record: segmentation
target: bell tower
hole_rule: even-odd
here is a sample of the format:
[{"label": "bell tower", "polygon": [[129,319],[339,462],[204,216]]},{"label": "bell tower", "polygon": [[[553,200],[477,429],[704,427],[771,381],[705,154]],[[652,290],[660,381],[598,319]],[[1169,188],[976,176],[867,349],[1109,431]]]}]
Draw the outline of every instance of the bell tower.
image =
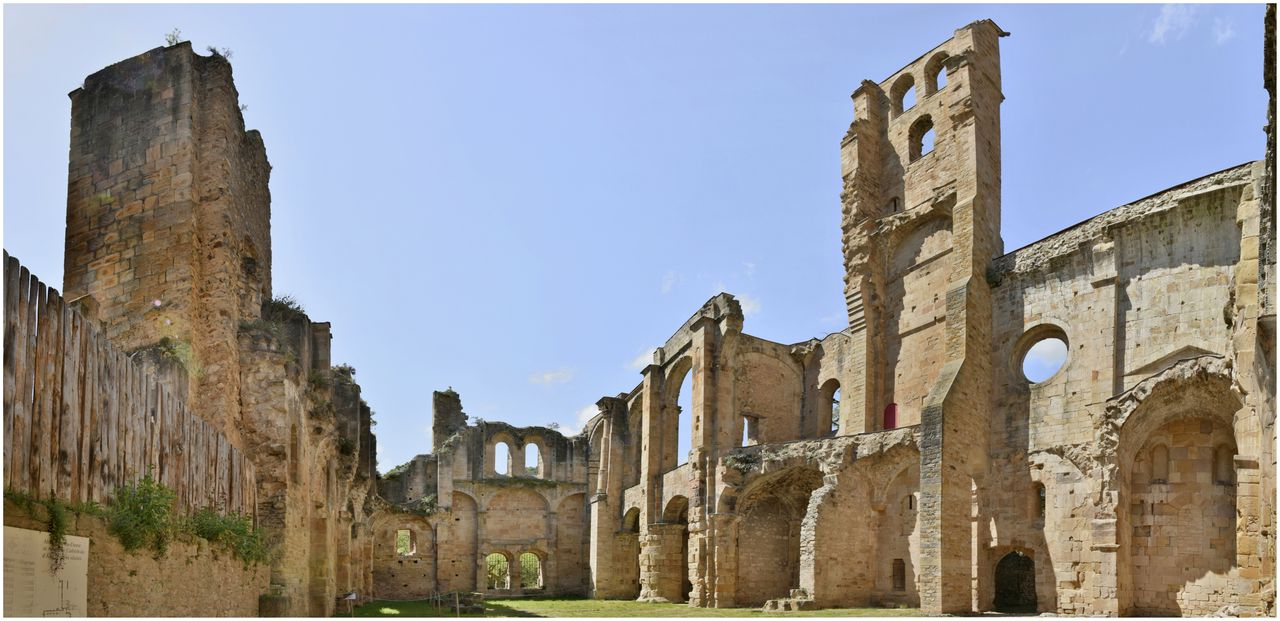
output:
[{"label": "bell tower", "polygon": [[845,265],[846,301],[855,362],[845,382],[846,429],[867,433],[897,426],[920,425],[922,550],[920,582],[921,605],[930,613],[971,610],[971,504],[983,478],[989,405],[991,294],[985,275],[990,261],[1000,254],[1000,105],[1002,101],[998,40],[1007,34],[990,20],[974,22],[882,82],[864,81],[853,94],[854,120],[842,143],[842,240]]}]

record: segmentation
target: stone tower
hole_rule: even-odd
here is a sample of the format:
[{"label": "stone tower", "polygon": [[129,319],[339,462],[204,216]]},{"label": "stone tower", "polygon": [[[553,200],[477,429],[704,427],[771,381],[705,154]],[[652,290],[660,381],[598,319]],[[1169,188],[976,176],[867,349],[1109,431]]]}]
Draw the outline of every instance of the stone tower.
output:
[{"label": "stone tower", "polygon": [[262,303],[271,293],[269,165],[261,137],[256,131],[245,132],[230,64],[220,55],[195,55],[188,41],[136,56],[90,75],[82,87],[72,92],[72,122],[68,190],[64,289],[67,300],[84,299],[84,307],[96,312],[111,340],[127,350],[162,344],[186,363],[197,412],[237,441],[240,375],[236,336],[240,322],[260,318]]},{"label": "stone tower", "polygon": [[922,549],[920,591],[922,607],[931,612],[970,610],[972,499],[984,477],[990,376],[991,292],[985,276],[989,262],[1003,251],[1000,236],[1000,75],[998,39],[1008,34],[987,19],[957,30],[954,36],[879,84],[866,81],[853,94],[855,118],[842,144],[842,239],[846,272],[846,295],[854,362],[845,380],[843,433],[857,433],[920,424]]}]

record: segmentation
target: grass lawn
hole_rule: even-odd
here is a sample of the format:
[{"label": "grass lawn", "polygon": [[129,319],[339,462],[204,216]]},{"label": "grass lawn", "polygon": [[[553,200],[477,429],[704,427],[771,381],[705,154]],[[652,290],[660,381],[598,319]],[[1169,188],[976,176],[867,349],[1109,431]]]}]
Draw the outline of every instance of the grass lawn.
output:
[{"label": "grass lawn", "polygon": [[[920,616],[920,609],[864,608],[851,608],[782,613],[763,613],[757,608],[718,609],[712,608],[693,608],[683,604],[666,604],[613,600],[595,600],[575,598],[547,598],[543,599],[509,599],[489,600],[485,602],[485,617],[766,617],[810,616],[827,617]],[[449,608],[434,608],[427,602],[403,601],[376,601],[355,609],[355,616],[412,617],[452,617],[455,613]]]}]

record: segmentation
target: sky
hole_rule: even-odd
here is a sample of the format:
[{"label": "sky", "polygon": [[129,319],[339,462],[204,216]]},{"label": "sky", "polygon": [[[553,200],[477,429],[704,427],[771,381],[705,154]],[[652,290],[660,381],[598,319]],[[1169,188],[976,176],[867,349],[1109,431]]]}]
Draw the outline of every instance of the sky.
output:
[{"label": "sky", "polygon": [[1109,209],[1188,180],[1263,157],[1266,97],[1261,78],[1263,5],[1250,5],[690,5],[682,6],[6,5],[4,9],[4,247],[47,283],[61,283],[70,105],[67,94],[102,67],[161,45],[175,27],[202,52],[209,46],[229,49],[247,126],[261,130],[272,167],[273,292],[297,297],[314,320],[333,322],[333,361],[351,363],[375,414],[381,472],[430,450],[431,391],[454,387],[471,417],[577,430],[601,396],[630,392],[653,351],[710,297],[723,289],[742,301],[746,332],[785,344],[822,336],[845,327],[839,224],[839,144],[852,118],[851,93],[863,79],[882,80],[973,21],[989,17],[1013,35],[1002,39],[1003,240],[1010,251]]}]

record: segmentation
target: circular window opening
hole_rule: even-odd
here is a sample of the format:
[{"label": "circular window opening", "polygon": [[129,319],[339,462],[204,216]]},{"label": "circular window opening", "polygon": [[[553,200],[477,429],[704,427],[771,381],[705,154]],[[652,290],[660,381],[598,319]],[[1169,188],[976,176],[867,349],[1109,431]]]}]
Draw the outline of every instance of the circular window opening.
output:
[{"label": "circular window opening", "polygon": [[1028,348],[1022,359],[1022,368],[1025,378],[1032,383],[1041,383],[1053,377],[1065,364],[1067,356],[1067,345],[1064,339],[1055,335],[1049,335],[1037,341]]}]

